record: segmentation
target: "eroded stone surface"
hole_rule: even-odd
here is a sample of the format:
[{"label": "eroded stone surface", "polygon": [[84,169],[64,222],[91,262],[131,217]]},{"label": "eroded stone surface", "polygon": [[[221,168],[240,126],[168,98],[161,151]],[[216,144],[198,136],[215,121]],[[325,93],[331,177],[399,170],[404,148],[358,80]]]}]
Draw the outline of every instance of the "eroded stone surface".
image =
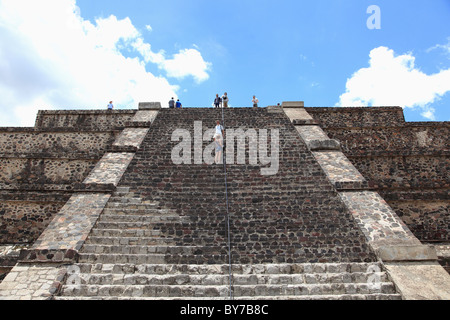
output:
[{"label": "eroded stone surface", "polygon": [[0,300],[49,300],[59,289],[64,279],[66,272],[65,268],[53,265],[23,265],[17,264],[0,284]]},{"label": "eroded stone surface", "polygon": [[333,183],[340,182],[351,182],[355,181],[360,182],[365,182],[365,179],[353,165],[345,156],[342,152],[336,151],[323,151],[319,152],[312,152],[317,160],[329,178]]},{"label": "eroded stone surface", "polygon": [[36,250],[44,249],[51,250],[53,249],[58,250],[70,249],[79,250],[83,244],[97,219],[111,195],[107,194],[77,194],[72,196],[66,204],[55,217],[44,232],[34,244],[31,249]]},{"label": "eroded stone surface", "polygon": [[133,158],[135,153],[107,153],[97,164],[93,171],[89,175],[85,180],[83,184],[110,184],[117,185],[126,169]]},{"label": "eroded stone surface", "polygon": [[447,272],[436,262],[430,262],[428,263],[385,263],[385,267],[388,273],[395,283],[405,300],[450,300],[450,278]]},{"label": "eroded stone surface", "polygon": [[297,131],[298,131],[305,142],[308,142],[312,140],[328,140],[329,138],[323,130],[318,126],[312,126],[307,125],[303,126],[296,126]]},{"label": "eroded stone surface", "polygon": [[415,237],[407,227],[383,199],[376,192],[368,191],[360,191],[356,192],[342,192],[339,194],[358,224],[360,228],[364,233],[370,244],[375,248],[385,245],[407,244],[416,245],[420,245],[420,241]]},{"label": "eroded stone surface", "polygon": [[135,116],[133,117],[132,121],[135,122],[153,122],[156,117],[158,113],[158,111],[154,110],[140,110],[138,111],[137,111]]},{"label": "eroded stone surface", "polygon": [[304,108],[284,108],[284,111],[291,121],[296,120],[313,120],[313,118],[306,112]]},{"label": "eroded stone surface", "polygon": [[130,146],[138,148],[141,144],[147,133],[149,129],[145,128],[125,128],[121,134],[116,140],[113,145],[114,146]]}]

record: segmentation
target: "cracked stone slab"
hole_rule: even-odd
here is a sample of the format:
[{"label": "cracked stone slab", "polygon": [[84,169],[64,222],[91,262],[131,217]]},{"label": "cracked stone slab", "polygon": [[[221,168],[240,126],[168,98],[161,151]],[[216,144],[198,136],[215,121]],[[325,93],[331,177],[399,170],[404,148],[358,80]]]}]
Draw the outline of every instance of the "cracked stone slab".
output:
[{"label": "cracked stone slab", "polygon": [[131,122],[148,122],[152,123],[156,117],[158,113],[158,110],[138,110],[135,115]]},{"label": "cracked stone slab", "polygon": [[305,142],[307,142],[313,140],[327,140],[331,139],[328,136],[319,126],[315,125],[307,125],[303,126],[296,126],[296,129],[299,133]]},{"label": "cracked stone slab", "polygon": [[285,108],[304,108],[304,102],[302,101],[285,101],[283,102],[282,103],[282,107]]},{"label": "cracked stone slab", "polygon": [[83,184],[112,184],[116,186],[119,182],[122,176],[135,154],[133,153],[106,153],[103,157],[97,164],[86,179],[84,180]]},{"label": "cracked stone slab", "polygon": [[420,242],[386,202],[377,192],[369,191],[360,191],[356,192],[340,192],[339,195],[356,221],[371,246],[376,250],[383,247],[400,245],[407,246],[421,246]]},{"label": "cracked stone slab", "polygon": [[73,195],[59,212],[30,249],[22,250],[19,260],[26,262],[59,262],[76,260],[78,251],[84,243],[111,195],[109,194],[94,194],[77,194]]},{"label": "cracked stone slab", "polygon": [[312,140],[307,143],[308,148],[312,151],[321,151],[330,150],[341,151],[341,147],[339,142],[338,141],[333,139],[328,139],[330,140]]},{"label": "cracked stone slab", "polygon": [[139,106],[139,110],[157,110],[161,109],[161,103],[159,102],[140,102],[138,108]]},{"label": "cracked stone slab", "polygon": [[25,265],[17,264],[0,285],[0,300],[50,300],[55,293],[59,290],[66,274],[66,269],[52,264],[48,265]]},{"label": "cracked stone slab", "polygon": [[139,148],[139,147],[144,139],[149,130],[148,128],[125,128],[115,142],[114,142],[113,146],[116,147],[130,147]]},{"label": "cracked stone slab", "polygon": [[319,126],[309,125],[303,126],[296,126],[296,129],[310,150],[340,150],[340,144],[337,140],[331,139],[326,134]]},{"label": "cracked stone slab", "polygon": [[324,151],[320,152],[313,152],[314,156],[332,183],[336,185],[337,188],[342,188],[346,185],[354,184],[354,188],[367,188],[368,185],[366,180],[361,174],[353,165],[343,153],[339,151]]},{"label": "cracked stone slab", "polygon": [[432,246],[423,245],[413,246],[411,245],[407,246],[398,245],[394,246],[385,246],[377,248],[377,255],[383,262],[390,261],[425,261],[429,260],[436,261],[438,260],[436,249]]},{"label": "cracked stone slab", "polygon": [[320,125],[320,122],[318,120],[312,119],[296,119],[291,122],[296,126],[307,126],[316,125]]},{"label": "cracked stone slab", "polygon": [[291,121],[298,120],[314,120],[304,108],[285,108],[284,111]]},{"label": "cracked stone slab", "polygon": [[385,263],[384,266],[391,279],[392,279],[405,300],[450,300],[450,275],[436,262],[421,262],[423,263],[414,262],[412,263]]}]

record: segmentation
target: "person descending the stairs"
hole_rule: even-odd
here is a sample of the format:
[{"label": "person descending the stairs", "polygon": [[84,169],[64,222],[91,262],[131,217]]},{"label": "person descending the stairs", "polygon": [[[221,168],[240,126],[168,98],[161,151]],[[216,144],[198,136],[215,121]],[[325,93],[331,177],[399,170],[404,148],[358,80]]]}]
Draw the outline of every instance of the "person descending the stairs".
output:
[{"label": "person descending the stairs", "polygon": [[222,164],[222,157],[223,145],[224,129],[219,120],[217,120],[216,123],[214,138],[215,144],[215,163],[218,164]]},{"label": "person descending the stairs", "polygon": [[214,135],[215,147],[215,163],[218,164],[223,164],[222,151],[223,153],[223,136],[217,133]]}]

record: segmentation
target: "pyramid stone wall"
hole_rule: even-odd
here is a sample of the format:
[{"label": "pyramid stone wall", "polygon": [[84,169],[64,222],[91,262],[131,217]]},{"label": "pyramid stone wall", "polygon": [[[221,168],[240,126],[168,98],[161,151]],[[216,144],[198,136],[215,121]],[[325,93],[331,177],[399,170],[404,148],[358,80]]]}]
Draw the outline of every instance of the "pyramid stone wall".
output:
[{"label": "pyramid stone wall", "polygon": [[36,121],[35,127],[0,127],[0,245],[1,249],[0,264],[6,270],[16,264],[20,250],[32,245],[39,237],[77,189],[83,188],[82,182],[95,167],[98,162],[109,149],[120,134],[126,122],[133,118],[137,110],[119,110],[111,112],[100,110],[72,110],[67,111],[39,111]]},{"label": "pyramid stone wall", "polygon": [[[416,236],[406,227],[407,215],[400,221],[393,210],[377,193],[397,199],[400,208],[407,208],[408,197],[421,202],[423,211],[416,214],[424,222],[430,206],[448,208],[448,187],[445,174],[448,149],[445,140],[439,140],[440,133],[446,134],[447,124],[418,124],[419,128],[429,127],[426,134],[402,123],[402,115],[397,108],[370,108],[366,110],[331,110],[297,107],[295,103],[287,103],[284,108],[270,107],[263,109],[227,109],[227,126],[235,129],[254,127],[280,130],[281,157],[279,175],[260,178],[261,166],[253,164],[230,165],[230,209],[235,214],[232,229],[234,263],[282,263],[375,261],[376,257],[383,260],[405,297],[414,297],[411,285],[402,280],[405,274],[417,275],[421,270],[411,268],[404,261],[437,261],[433,247],[422,246]],[[192,131],[192,124],[199,120],[204,123],[202,130],[210,128],[219,116],[218,110],[206,109],[151,111],[154,106],[143,106],[138,110],[106,112],[96,111],[40,112],[34,128],[1,128],[0,135],[5,133],[5,151],[0,154],[6,168],[12,173],[19,166],[15,160],[42,161],[40,167],[26,164],[21,171],[27,180],[17,182],[5,174],[0,196],[14,204],[3,210],[1,235],[14,236],[31,230],[34,234],[21,243],[34,243],[31,249],[21,250],[21,261],[28,263],[62,263],[84,259],[82,247],[112,193],[121,185],[128,186],[140,201],[157,203],[190,221],[181,223],[167,221],[156,227],[159,235],[172,241],[174,246],[183,246],[194,241],[197,251],[168,251],[164,256],[165,263],[226,263],[226,253],[223,246],[226,235],[223,213],[223,185],[219,184],[220,167],[199,165],[176,167],[168,160],[171,147],[169,136],[176,127]],[[392,148],[394,156],[422,157],[431,133],[437,147],[426,155],[443,159],[444,170],[435,159],[421,166],[429,169],[421,175],[437,172],[431,183],[413,178],[401,188],[380,178],[378,162],[389,148],[380,136],[382,131],[407,145],[415,134],[418,146],[407,151],[396,146]],[[440,231],[444,239],[434,232],[437,226],[448,222],[448,215],[431,211],[433,224],[423,224],[436,240],[443,241],[448,234],[445,228]],[[66,162],[82,162],[87,169],[76,178],[72,178],[73,167],[60,161],[63,153],[70,153]],[[35,213],[22,208],[29,216],[24,219],[19,217],[20,207],[29,202],[42,204]],[[352,141],[368,142],[367,131],[377,138],[369,150],[358,145],[348,146]],[[365,172],[350,151],[355,150],[360,158],[372,163]],[[45,140],[31,151],[21,149],[21,144],[32,145],[35,140]],[[60,238],[61,229],[74,234],[73,238]],[[58,282],[63,282],[65,276],[50,268],[49,272],[57,274]],[[416,200],[422,187],[429,198]],[[58,204],[53,209],[57,214],[45,207],[53,200]],[[377,215],[389,223],[373,228],[378,222]],[[49,224],[39,217],[44,213],[48,216]],[[20,221],[25,224],[21,228],[13,229]],[[381,169],[384,176],[393,171]],[[348,133],[347,140],[338,135]],[[10,277],[5,285],[12,286]],[[11,215],[17,220],[6,220]],[[14,226],[9,231],[3,226]],[[395,160],[389,166],[398,165]],[[57,176],[54,168],[60,168]]]},{"label": "pyramid stone wall", "polygon": [[340,140],[343,152],[368,182],[389,204],[408,226],[417,238],[424,242],[437,243],[449,241],[450,215],[450,198],[449,194],[450,180],[449,170],[450,166],[450,142],[448,138],[450,134],[450,124],[446,122],[405,122],[401,108],[306,108],[313,118],[318,120],[321,126],[330,138]]}]

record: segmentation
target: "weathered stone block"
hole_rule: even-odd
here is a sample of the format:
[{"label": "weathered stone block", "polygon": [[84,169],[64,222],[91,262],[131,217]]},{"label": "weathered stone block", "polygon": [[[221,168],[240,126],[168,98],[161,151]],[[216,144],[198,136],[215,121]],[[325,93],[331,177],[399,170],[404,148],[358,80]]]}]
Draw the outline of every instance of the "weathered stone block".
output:
[{"label": "weathered stone block", "polygon": [[377,255],[381,260],[385,262],[390,261],[415,261],[436,260],[438,259],[436,251],[433,246],[419,245],[413,245],[415,246],[408,245],[404,246],[400,245],[393,246],[382,246],[377,248]]},{"label": "weathered stone block", "polygon": [[159,102],[140,102],[139,105],[139,110],[157,110],[161,109],[161,103]]},{"label": "weathered stone block", "polygon": [[340,151],[340,145],[339,141],[332,139],[328,139],[326,140],[312,140],[307,143],[308,146],[311,151],[328,150],[335,150]]},{"label": "weathered stone block", "polygon": [[303,108],[304,106],[304,102],[302,101],[284,101],[286,102],[282,102],[282,107],[285,108]]}]

